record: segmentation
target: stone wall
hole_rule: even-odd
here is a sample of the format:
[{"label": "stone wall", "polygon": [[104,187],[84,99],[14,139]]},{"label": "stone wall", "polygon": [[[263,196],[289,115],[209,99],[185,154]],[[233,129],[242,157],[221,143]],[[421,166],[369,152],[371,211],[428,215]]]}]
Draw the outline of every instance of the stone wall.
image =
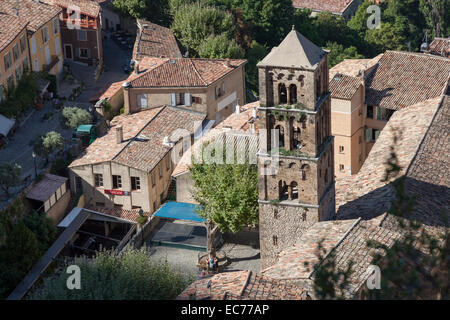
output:
[{"label": "stone wall", "polygon": [[273,205],[269,203],[264,203],[260,202],[259,207],[259,224],[260,238],[261,258],[262,270],[274,264],[277,260],[278,254],[282,251],[296,244],[304,232],[315,223],[319,221],[318,216],[318,208],[310,207],[279,205]]}]

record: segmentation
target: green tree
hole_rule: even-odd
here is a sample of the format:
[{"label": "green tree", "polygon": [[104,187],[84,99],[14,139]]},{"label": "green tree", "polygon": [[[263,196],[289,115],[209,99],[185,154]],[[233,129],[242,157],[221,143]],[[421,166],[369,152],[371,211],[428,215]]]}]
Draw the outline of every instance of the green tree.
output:
[{"label": "green tree", "polygon": [[231,0],[229,2],[233,8],[241,8],[243,16],[246,21],[252,24],[252,28],[253,38],[259,43],[272,47],[278,45],[279,43],[291,29],[295,9],[293,9],[291,0],[263,0],[259,1],[249,0]]},{"label": "green tree", "polygon": [[37,261],[40,256],[39,246],[35,236],[20,219],[8,234],[5,242],[0,251],[0,295],[3,296],[9,294],[22,279],[25,275]]},{"label": "green tree", "polygon": [[84,257],[76,258],[74,263],[81,268],[82,280],[81,290],[69,290],[66,285],[69,274],[62,272],[53,277],[45,279],[42,285],[28,295],[27,299],[36,300],[161,300],[175,299],[194,279],[183,270],[173,268],[168,263],[150,258],[146,248],[139,250],[128,250],[121,254],[110,251],[97,253],[92,260]]},{"label": "green tree", "polygon": [[345,59],[362,59],[365,57],[364,56],[358,53],[356,48],[353,46],[344,49],[342,45],[335,42],[327,42],[326,47],[326,49],[330,50],[329,59],[330,68],[338,64],[344,60]]},{"label": "green tree", "polygon": [[220,36],[229,40],[233,40],[236,29],[233,17],[230,13],[212,6],[204,6],[199,3],[194,3],[189,5],[185,5],[178,9],[174,15],[172,26],[171,28],[176,36],[184,46],[188,48],[191,54],[195,56],[198,52],[200,45],[211,36]]},{"label": "green tree", "polygon": [[58,150],[62,150],[64,147],[64,140],[62,136],[58,132],[52,131],[47,133],[47,134],[43,136],[39,136],[36,140],[34,146],[34,150],[36,154],[46,159],[46,163],[48,163],[48,159],[50,155],[54,152]]},{"label": "green tree", "polygon": [[254,40],[251,45],[247,50],[246,56],[248,57],[248,62],[246,66],[246,78],[248,85],[246,87],[256,93],[259,89],[259,81],[257,63],[263,59],[268,53],[268,51],[266,47],[258,43]]},{"label": "green tree", "polygon": [[75,130],[77,129],[79,125],[92,123],[92,118],[91,114],[87,111],[83,109],[75,107],[65,107],[62,112],[62,115],[65,120],[65,124],[66,126]]},{"label": "green tree", "polygon": [[9,192],[10,188],[17,186],[21,184],[21,175],[22,169],[20,165],[16,164],[11,164],[7,162],[4,162],[0,164],[0,187],[5,193],[7,198],[9,198]]},{"label": "green tree", "polygon": [[167,0],[114,0],[113,5],[119,13],[125,16],[130,16],[136,18],[145,19],[151,22],[165,26],[169,26],[170,22],[169,8]]},{"label": "green tree", "polygon": [[420,0],[420,6],[419,8],[425,19],[427,29],[431,31],[430,35],[434,37],[445,37],[450,35],[450,2],[447,0]]},{"label": "green tree", "polygon": [[[217,144],[214,143],[204,146],[200,156],[195,156],[193,160],[193,165],[190,170],[194,184],[193,198],[199,203],[199,215],[206,219],[206,223],[208,234],[208,238],[207,242],[208,252],[211,256],[215,256],[216,252],[214,241],[216,232],[220,229],[221,232],[230,231],[234,233],[239,231],[245,226],[251,227],[256,225],[258,221],[258,189],[257,185],[258,179],[256,165],[251,164],[247,161],[242,164],[230,164],[226,163],[224,154],[221,162],[219,156],[215,156],[216,152],[220,152]],[[209,156],[209,153],[218,160],[214,162]]]},{"label": "green tree", "polygon": [[55,226],[52,220],[45,215],[40,215],[36,212],[34,210],[31,214],[26,216],[23,220],[25,224],[35,235],[38,242],[38,246],[42,254],[49,248],[56,238],[57,231]]},{"label": "green tree", "polygon": [[229,40],[226,35],[222,35],[216,36],[210,35],[198,48],[198,53],[201,58],[229,58],[236,59],[244,57],[244,51],[239,46],[234,39]]}]

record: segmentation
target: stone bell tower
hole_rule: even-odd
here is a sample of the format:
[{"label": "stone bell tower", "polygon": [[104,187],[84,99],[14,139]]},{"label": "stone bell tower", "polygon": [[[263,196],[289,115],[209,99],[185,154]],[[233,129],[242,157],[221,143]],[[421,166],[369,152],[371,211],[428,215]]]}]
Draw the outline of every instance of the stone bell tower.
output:
[{"label": "stone bell tower", "polygon": [[333,140],[331,133],[331,99],[328,86],[329,80],[328,53],[315,45],[293,28],[278,47],[273,48],[271,52],[257,65],[259,70],[260,115],[259,126],[261,137],[260,149],[258,153],[260,241],[262,267],[267,268],[275,263],[280,252],[294,245],[305,231],[315,222],[333,219],[335,215],[335,206]]}]

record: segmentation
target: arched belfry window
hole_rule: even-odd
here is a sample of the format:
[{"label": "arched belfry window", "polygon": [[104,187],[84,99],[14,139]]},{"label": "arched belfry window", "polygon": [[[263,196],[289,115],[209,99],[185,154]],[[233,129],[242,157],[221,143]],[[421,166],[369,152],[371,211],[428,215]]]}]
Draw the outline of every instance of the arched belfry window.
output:
[{"label": "arched belfry window", "polygon": [[289,198],[289,190],[288,186],[285,181],[280,180],[278,184],[279,194],[279,200],[281,201],[288,200]]},{"label": "arched belfry window", "polygon": [[274,128],[278,131],[279,139],[279,147],[284,147],[284,127],[280,125],[279,125]]},{"label": "arched belfry window", "polygon": [[289,103],[292,104],[298,103],[297,102],[297,86],[295,84],[291,84],[289,87]]},{"label": "arched belfry window", "polygon": [[291,200],[295,200],[298,199],[298,186],[297,182],[292,181],[290,185],[290,198]]},{"label": "arched belfry window", "polygon": [[301,130],[299,127],[295,126],[292,127],[293,131],[293,148],[297,149],[301,149]]},{"label": "arched belfry window", "polygon": [[282,83],[281,82],[278,86],[279,103],[282,104],[286,104],[287,102],[287,91],[286,86]]}]

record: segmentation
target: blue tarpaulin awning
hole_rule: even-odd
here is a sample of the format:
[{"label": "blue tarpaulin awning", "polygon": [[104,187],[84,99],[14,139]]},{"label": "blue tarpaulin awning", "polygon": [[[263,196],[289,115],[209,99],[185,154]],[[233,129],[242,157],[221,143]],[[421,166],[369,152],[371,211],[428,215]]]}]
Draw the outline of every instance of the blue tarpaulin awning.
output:
[{"label": "blue tarpaulin awning", "polygon": [[155,216],[166,218],[199,222],[205,222],[206,220],[199,216],[196,211],[197,205],[188,203],[169,201],[164,204],[154,215]]}]

